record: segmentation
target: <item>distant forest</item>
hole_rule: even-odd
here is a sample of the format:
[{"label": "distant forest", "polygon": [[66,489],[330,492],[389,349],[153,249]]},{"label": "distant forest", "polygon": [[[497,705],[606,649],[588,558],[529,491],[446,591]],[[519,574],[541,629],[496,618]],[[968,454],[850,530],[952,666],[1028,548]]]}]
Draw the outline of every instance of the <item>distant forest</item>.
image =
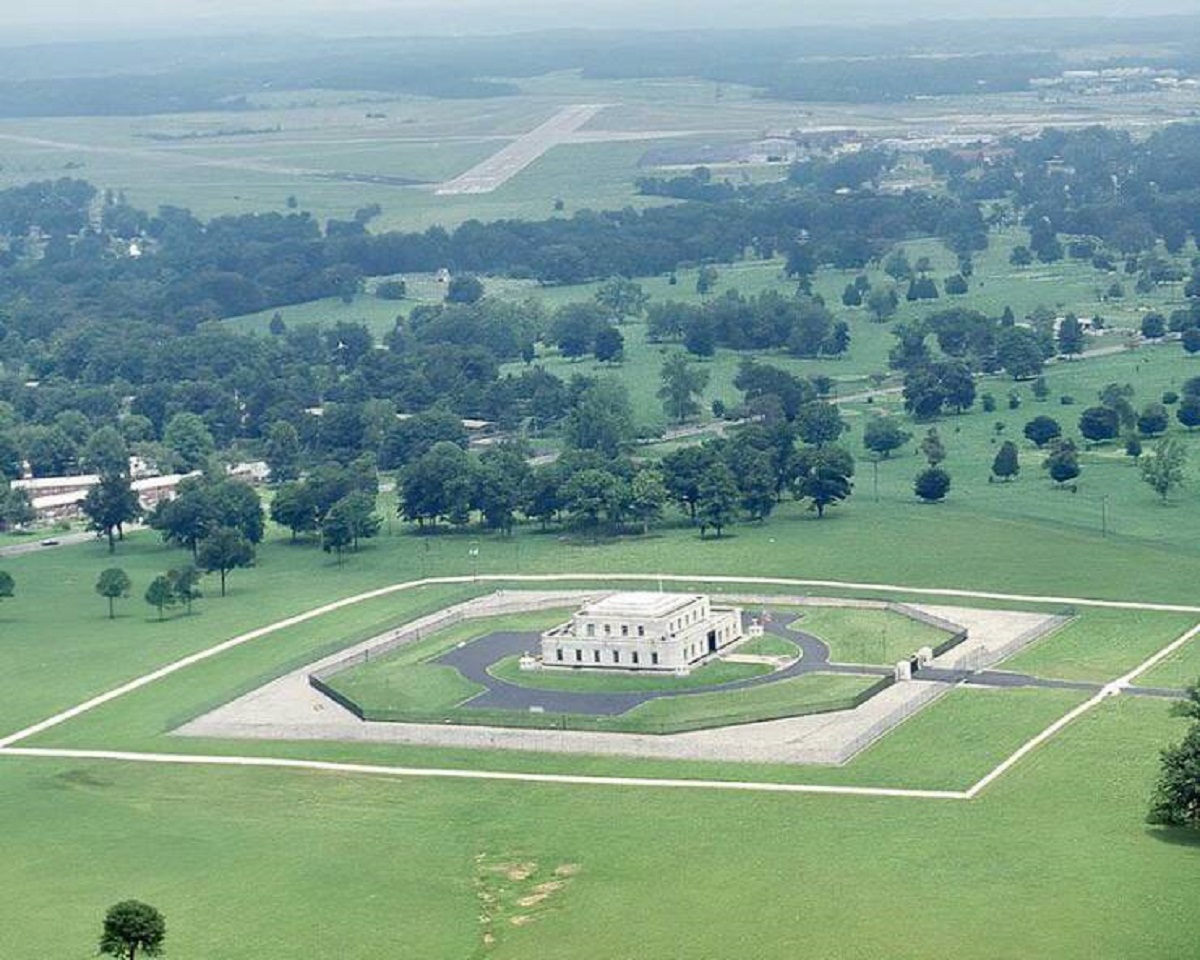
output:
[{"label": "distant forest", "polygon": [[[119,115],[243,110],[256,92],[315,89],[415,94],[444,98],[505,96],[516,90],[508,81],[573,69],[592,79],[689,77],[750,86],[770,97],[806,101],[882,102],[928,96],[1025,90],[1032,78],[1052,75],[1079,63],[1061,56],[1068,49],[1155,47],[1154,65],[1193,68],[1200,63],[1200,17],[1107,21],[1053,20],[992,23],[921,23],[891,27],[679,32],[557,32],[540,35],[439,38],[376,38],[338,41],[246,39],[79,44],[10,50],[0,68],[0,117]],[[1087,66],[1124,65],[1126,59],[1114,53]]]}]

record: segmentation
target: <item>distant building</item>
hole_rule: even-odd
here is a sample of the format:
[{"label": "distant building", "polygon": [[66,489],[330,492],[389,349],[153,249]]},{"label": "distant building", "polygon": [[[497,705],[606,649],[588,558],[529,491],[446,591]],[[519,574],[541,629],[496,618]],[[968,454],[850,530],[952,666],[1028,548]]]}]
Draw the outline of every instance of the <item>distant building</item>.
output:
[{"label": "distant building", "polygon": [[[82,504],[89,492],[101,480],[97,474],[15,480],[10,486],[23,490],[29,495],[31,505],[39,520],[48,521],[80,517]],[[179,482],[190,476],[197,476],[198,472],[184,475],[178,474],[163,476],[143,477],[132,481],[131,486],[144,510],[152,510],[162,501],[175,499]]]},{"label": "distant building", "polygon": [[686,674],[743,636],[741,608],[712,605],[709,597],[704,595],[635,592],[615,594],[584,606],[567,622],[541,634],[542,667],[672,672]]}]

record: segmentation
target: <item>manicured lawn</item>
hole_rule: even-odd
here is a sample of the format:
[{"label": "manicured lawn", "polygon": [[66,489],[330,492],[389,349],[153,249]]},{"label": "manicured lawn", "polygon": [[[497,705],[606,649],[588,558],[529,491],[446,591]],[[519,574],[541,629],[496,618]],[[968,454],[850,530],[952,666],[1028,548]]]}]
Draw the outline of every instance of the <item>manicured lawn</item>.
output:
[{"label": "manicured lawn", "polygon": [[791,626],[819,637],[829,645],[831,662],[879,664],[888,664],[913,655],[923,646],[935,647],[950,636],[945,631],[891,611],[829,607],[807,607]]},{"label": "manicured lawn", "polygon": [[1195,637],[1151,670],[1139,677],[1137,683],[1145,685],[1154,685],[1181,688],[1200,682],[1200,640]]},{"label": "manicured lawn", "polygon": [[[1142,824],[1158,748],[1183,730],[1160,703],[1118,697],[1067,730],[971,803],[864,798],[771,795],[336,777],[323,774],[4,759],[0,804],[8,830],[0,880],[8,905],[0,933],[0,954],[18,956],[34,941],[46,956],[84,956],[93,950],[103,909],[125,895],[155,903],[168,918],[170,956],[183,960],[249,953],[261,960],[291,960],[297,949],[375,960],[394,956],[463,957],[482,954],[480,885],[496,863],[534,864],[528,880],[499,880],[495,956],[572,958],[748,955],[761,958],[883,956],[912,960],[949,955],[990,960],[1043,956],[1079,960],[1190,957],[1200,931],[1195,846]],[[519,910],[515,902],[568,863],[574,878],[545,902]],[[719,898],[682,880],[706,875],[724,891]],[[796,924],[819,903],[822,923]],[[514,926],[511,916],[532,916],[535,921]]]},{"label": "manicured lawn", "polygon": [[762,636],[749,639],[737,646],[734,652],[738,654],[797,658],[800,654],[800,649],[796,643],[782,637],[765,632]]},{"label": "manicured lawn", "polygon": [[327,680],[331,687],[366,709],[417,713],[449,710],[483,691],[483,687],[463,677],[454,667],[429,662],[456,646],[493,632],[536,630],[544,629],[562,621],[565,611],[548,612],[468,621],[441,630],[418,642],[400,647],[383,656],[334,675]]},{"label": "manicured lawn", "polygon": [[840,674],[809,674],[732,692],[717,692],[656,699],[639,705],[617,719],[622,729],[638,732],[655,732],[737,724],[804,714],[840,707],[844,702],[875,684],[879,678]]},{"label": "manicured lawn", "polygon": [[768,674],[773,668],[762,664],[729,663],[717,660],[696,669],[685,678],[667,674],[652,675],[648,674],[562,670],[551,670],[522,672],[519,668],[519,657],[506,657],[488,670],[493,676],[515,685],[539,689],[579,692],[626,692],[683,690],[711,686]]},{"label": "manicured lawn", "polygon": [[[1080,617],[999,665],[1000,669],[1031,673],[1040,676],[1077,680],[1106,681],[1121,676],[1181,635],[1200,619],[1194,615],[1132,611],[1086,610]],[[1138,683],[1150,682],[1142,677]],[[1188,652],[1186,647],[1177,657]]]}]

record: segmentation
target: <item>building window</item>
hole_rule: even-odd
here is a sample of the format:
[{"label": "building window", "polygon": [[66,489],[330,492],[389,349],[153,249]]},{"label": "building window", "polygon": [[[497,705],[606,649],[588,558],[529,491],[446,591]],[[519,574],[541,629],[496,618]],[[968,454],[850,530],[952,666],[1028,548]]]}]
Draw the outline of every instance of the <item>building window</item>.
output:
[{"label": "building window", "polygon": [[640,638],[645,636],[645,626],[640,624],[637,627],[637,634]]},{"label": "building window", "polygon": [[556,660],[560,662],[564,660],[563,650],[560,648],[556,650]]},{"label": "building window", "polygon": [[621,624],[621,635],[626,638],[629,634],[629,628],[627,624]]},{"label": "building window", "polygon": [[575,649],[575,658],[577,662],[582,662],[582,649]]},{"label": "building window", "polygon": [[599,650],[594,650],[594,662],[599,663],[601,659],[601,654]]},{"label": "building window", "polygon": [[639,664],[639,653],[635,651],[632,654],[632,662],[635,666]]},{"label": "building window", "polygon": [[605,636],[611,636],[611,625],[606,623],[604,626],[604,632]]},{"label": "building window", "polygon": [[651,652],[651,661],[652,665],[658,665],[659,661],[659,654],[656,652]]},{"label": "building window", "polygon": [[595,637],[595,624],[589,622],[586,626],[586,633],[588,637]]},{"label": "building window", "polygon": [[620,652],[615,650],[612,653],[612,659],[614,664],[620,664]]}]

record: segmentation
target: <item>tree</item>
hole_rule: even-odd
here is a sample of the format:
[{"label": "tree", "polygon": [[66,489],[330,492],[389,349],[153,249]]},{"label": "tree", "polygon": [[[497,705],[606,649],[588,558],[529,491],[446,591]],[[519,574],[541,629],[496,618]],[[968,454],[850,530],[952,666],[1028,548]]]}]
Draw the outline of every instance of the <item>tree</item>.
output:
[{"label": "tree", "polygon": [[565,509],[576,523],[592,531],[593,539],[597,536],[601,515],[611,519],[621,511],[627,502],[626,491],[622,490],[623,480],[610,471],[596,468],[587,468],[574,473],[562,487],[561,495]]},{"label": "tree", "polygon": [[1018,449],[1013,441],[1004,441],[995,456],[992,467],[992,475],[1006,482],[1013,479],[1018,475],[1020,470]]},{"label": "tree", "polygon": [[0,530],[4,530],[23,527],[33,523],[37,517],[27,490],[6,488],[8,483],[0,478]]},{"label": "tree", "polygon": [[215,449],[214,439],[205,422],[200,416],[190,413],[179,413],[170,419],[163,432],[163,443],[173,454],[176,467],[183,471],[192,471],[204,468]]},{"label": "tree", "polygon": [[1084,330],[1077,316],[1073,313],[1069,313],[1061,320],[1057,333],[1057,343],[1058,353],[1065,357],[1072,357],[1077,356],[1083,352],[1085,340]]},{"label": "tree", "polygon": [[483,298],[485,292],[483,283],[475,276],[468,274],[463,274],[452,278],[447,286],[446,301],[451,303],[462,304],[475,304]]},{"label": "tree", "polygon": [[593,450],[613,458],[634,439],[635,432],[632,408],[624,385],[614,380],[600,379],[583,389],[563,423],[563,436],[568,446],[578,450]]},{"label": "tree", "polygon": [[1169,416],[1165,407],[1160,403],[1151,403],[1144,407],[1142,411],[1138,416],[1136,423],[1138,431],[1143,436],[1152,437],[1166,432],[1169,424]]},{"label": "tree", "polygon": [[597,331],[593,346],[593,354],[598,362],[619,362],[623,357],[624,345],[625,341],[624,336],[616,327],[609,325],[604,325]]},{"label": "tree", "polygon": [[1018,380],[1035,378],[1042,373],[1045,359],[1042,342],[1037,333],[1026,327],[1004,327],[997,338],[996,359],[999,364],[1009,375]]},{"label": "tree", "polygon": [[11,574],[0,569],[0,600],[13,598],[15,594],[15,581]]},{"label": "tree", "polygon": [[331,510],[323,520],[320,527],[322,548],[325,552],[332,552],[336,554],[339,566],[341,566],[344,552],[354,543],[354,532],[351,519],[345,512]]},{"label": "tree", "polygon": [[107,536],[109,554],[114,553],[117,536],[123,533],[123,526],[134,521],[143,513],[137,493],[132,488],[131,481],[127,472],[123,471],[119,473],[101,473],[99,481],[89,490],[80,508],[88,521],[88,529]]},{"label": "tree", "polygon": [[144,598],[147,603],[157,609],[159,621],[163,619],[165,609],[174,606],[178,599],[167,575],[159,575],[152,580],[145,593]]},{"label": "tree", "polygon": [[1200,327],[1190,327],[1182,332],[1181,337],[1181,343],[1184,351],[1190,355],[1200,353]]},{"label": "tree", "polygon": [[751,520],[764,520],[772,511],[776,502],[776,476],[773,468],[771,453],[765,450],[746,450],[738,454],[734,470],[738,486],[740,506],[746,511]]},{"label": "tree", "polygon": [[920,443],[920,451],[927,461],[930,467],[935,467],[946,459],[946,450],[937,428],[932,426]]},{"label": "tree", "polygon": [[912,434],[902,428],[894,417],[880,416],[868,421],[863,432],[863,444],[866,449],[884,458],[888,458],[893,451],[902,447],[912,439]]},{"label": "tree", "polygon": [[949,473],[939,467],[929,467],[917,475],[914,481],[914,491],[921,500],[928,503],[939,502],[945,498],[949,491],[951,484],[951,479]]},{"label": "tree", "polygon": [[847,428],[837,407],[825,401],[815,400],[803,405],[797,413],[795,424],[798,435],[805,443],[817,445],[836,442]]},{"label": "tree", "polygon": [[1023,435],[1040,449],[1050,442],[1061,437],[1061,426],[1057,421],[1047,415],[1039,415],[1026,423],[1023,430]]},{"label": "tree", "polygon": [[105,426],[94,432],[84,446],[81,458],[82,465],[87,471],[102,475],[121,475],[129,472],[129,451],[124,437],[115,427]]},{"label": "tree", "polygon": [[136,900],[128,900],[115,904],[106,913],[97,952],[122,960],[136,960],[137,956],[154,957],[161,955],[166,934],[166,925],[162,914],[152,906]]},{"label": "tree", "polygon": [[344,519],[351,533],[351,547],[357,552],[360,540],[374,538],[380,530],[382,521],[375,513],[376,499],[373,495],[361,491],[357,491],[338,501],[330,510],[325,520],[335,517]]},{"label": "tree", "polygon": [[1048,384],[1044,376],[1039,376],[1034,380],[1031,390],[1036,400],[1040,401],[1044,401],[1049,397],[1050,389]]},{"label": "tree", "polygon": [[1200,425],[1200,396],[1192,394],[1185,394],[1182,398],[1176,411],[1176,419],[1190,431]]},{"label": "tree", "polygon": [[667,415],[679,424],[700,412],[700,397],[708,383],[708,371],[690,362],[683,354],[676,353],[663,360],[661,373],[662,383],[657,394]]},{"label": "tree", "polygon": [[826,508],[847,499],[853,491],[854,461],[852,455],[843,448],[831,444],[819,447],[808,446],[796,452],[792,468],[792,491],[797,498],[810,501],[809,509],[817,511],[818,518],[823,518]]},{"label": "tree", "polygon": [[596,292],[594,298],[599,305],[607,309],[619,323],[630,317],[639,316],[644,313],[650,298],[639,284],[625,277],[613,277],[602,285]]},{"label": "tree", "polygon": [[1139,461],[1139,468],[1142,478],[1160,497],[1163,503],[1166,503],[1170,492],[1183,482],[1184,475],[1183,470],[1187,457],[1186,448],[1177,440],[1168,438],[1159,441],[1149,456],[1142,457]]},{"label": "tree", "polygon": [[255,559],[254,545],[238,530],[230,527],[221,527],[214,531],[200,543],[197,556],[198,566],[207,573],[219,573],[222,597],[226,596],[226,577],[233,570],[253,566]]},{"label": "tree", "polygon": [[855,283],[849,283],[844,290],[841,299],[844,306],[849,307],[860,307],[863,303],[863,292]]},{"label": "tree", "polygon": [[272,422],[267,431],[265,446],[265,459],[270,471],[270,479],[272,483],[284,483],[298,479],[300,472],[301,445],[298,432],[293,424],[284,420]]},{"label": "tree", "polygon": [[122,568],[110,568],[102,571],[99,576],[95,587],[96,593],[108,600],[109,619],[115,619],[114,603],[117,598],[127,598],[132,585],[129,576]]},{"label": "tree", "polygon": [[635,474],[630,485],[629,512],[632,518],[641,523],[643,535],[648,533],[650,524],[660,519],[669,496],[661,471],[655,468],[644,468]]},{"label": "tree", "polygon": [[1079,419],[1079,429],[1084,438],[1091,442],[1096,443],[1112,440],[1118,436],[1120,425],[1118,413],[1111,407],[1102,405],[1088,408],[1084,410]]},{"label": "tree", "polygon": [[1042,465],[1055,482],[1062,485],[1077,478],[1080,473],[1077,449],[1071,440],[1058,440]]},{"label": "tree", "polygon": [[1161,313],[1155,312],[1149,312],[1142,319],[1140,327],[1141,336],[1147,339],[1160,339],[1167,333],[1167,322],[1165,317]]},{"label": "tree", "polygon": [[699,270],[697,274],[696,287],[696,293],[701,296],[707,296],[716,286],[718,279],[718,272],[714,266],[710,265],[704,265]]},{"label": "tree", "polygon": [[[1188,828],[1194,830],[1200,828],[1200,723],[1193,723],[1181,742],[1162,751],[1160,775],[1153,794],[1148,820],[1155,825]],[[1190,690],[1194,698],[1195,685]]]},{"label": "tree", "polygon": [[899,303],[899,297],[894,287],[872,289],[867,297],[866,304],[868,309],[878,323],[882,323],[894,316],[898,309]]},{"label": "tree", "polygon": [[300,533],[314,532],[318,526],[318,517],[315,497],[312,487],[306,483],[291,480],[278,488],[271,502],[270,509],[270,517],[272,521],[289,529],[294,541]]},{"label": "tree", "polygon": [[913,274],[913,270],[906,253],[902,247],[898,247],[883,261],[883,271],[895,281],[899,282],[909,279]]},{"label": "tree", "polygon": [[187,613],[191,614],[194,601],[204,596],[199,588],[201,572],[198,568],[189,564],[181,568],[168,571],[167,577],[177,601],[183,604]]},{"label": "tree", "polygon": [[731,470],[723,461],[715,460],[705,470],[699,478],[696,518],[703,538],[709,527],[714,529],[719,540],[723,534],[723,529],[735,519],[738,497],[738,490],[735,478]]}]

